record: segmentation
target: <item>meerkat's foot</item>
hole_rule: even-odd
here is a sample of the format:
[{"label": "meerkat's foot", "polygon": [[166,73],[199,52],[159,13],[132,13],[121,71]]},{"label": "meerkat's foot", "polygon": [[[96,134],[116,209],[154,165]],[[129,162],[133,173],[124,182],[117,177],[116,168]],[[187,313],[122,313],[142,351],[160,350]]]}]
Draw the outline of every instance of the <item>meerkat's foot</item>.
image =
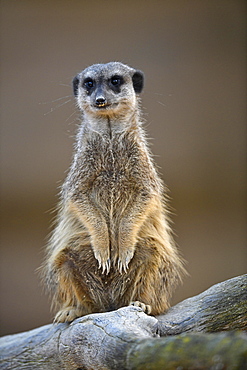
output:
[{"label": "meerkat's foot", "polygon": [[75,319],[83,315],[83,313],[82,309],[76,307],[70,306],[71,307],[67,307],[59,311],[56,315],[54,321],[56,323],[67,322],[71,322]]},{"label": "meerkat's foot", "polygon": [[135,302],[131,302],[130,305],[132,305],[136,307],[140,307],[143,311],[145,313],[149,315],[150,314],[151,314],[152,309],[150,305],[147,305],[142,302],[138,301],[133,301]]},{"label": "meerkat's foot", "polygon": [[108,252],[106,253],[98,252],[94,252],[95,258],[98,260],[99,266],[98,268],[101,269],[102,267],[102,273],[103,275],[106,271],[106,274],[108,274],[110,270],[111,262],[109,257],[109,253]]},{"label": "meerkat's foot", "polygon": [[119,255],[118,264],[117,262],[117,267],[120,273],[121,275],[123,271],[126,273],[127,273],[127,271],[129,263],[133,257],[134,253],[134,250],[128,250],[126,251],[122,251]]}]

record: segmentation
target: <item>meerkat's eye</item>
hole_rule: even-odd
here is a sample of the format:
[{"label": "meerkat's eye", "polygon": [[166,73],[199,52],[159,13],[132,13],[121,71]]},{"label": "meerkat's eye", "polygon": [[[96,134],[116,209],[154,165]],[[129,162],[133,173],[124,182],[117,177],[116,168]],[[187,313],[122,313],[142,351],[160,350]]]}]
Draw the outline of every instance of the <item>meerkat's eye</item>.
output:
[{"label": "meerkat's eye", "polygon": [[86,88],[87,89],[89,90],[93,88],[94,86],[94,82],[91,78],[87,78],[83,81],[85,82],[83,83]]},{"label": "meerkat's eye", "polygon": [[123,82],[123,81],[122,77],[118,76],[113,76],[110,81],[112,82],[110,83],[114,86],[120,86]]}]

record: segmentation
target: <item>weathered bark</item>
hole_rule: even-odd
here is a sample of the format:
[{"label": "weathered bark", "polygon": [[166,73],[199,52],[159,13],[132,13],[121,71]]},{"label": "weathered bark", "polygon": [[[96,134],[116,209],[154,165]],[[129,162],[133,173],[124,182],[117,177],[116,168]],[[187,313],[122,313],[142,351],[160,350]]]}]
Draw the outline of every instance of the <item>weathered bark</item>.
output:
[{"label": "weathered bark", "polygon": [[175,335],[186,332],[214,332],[235,330],[239,329],[243,330],[247,330],[247,274],[223,282],[215,285],[198,295],[185,300],[173,307],[165,314],[157,317],[159,321],[160,335]]},{"label": "weathered bark", "polygon": [[136,370],[172,370],[177,369],[181,370],[208,369],[231,369],[242,370],[247,369],[247,335],[241,332],[225,332],[223,333],[205,334],[199,333],[180,334],[180,335],[157,339],[146,339],[135,345],[133,345],[128,353],[127,363],[128,365],[127,369]]},{"label": "weathered bark", "polygon": [[[69,325],[61,324],[47,325],[28,332],[7,336],[0,339],[0,368],[4,370],[11,369],[72,369],[79,370],[86,369],[115,370],[128,369],[209,369],[243,369],[247,368],[247,333],[234,331],[240,329],[247,330],[247,274],[216,285],[196,297],[190,298],[180,303],[169,310],[167,314],[156,317],[147,316],[138,308],[132,306],[123,308],[112,312],[100,314],[92,314],[78,319]],[[208,334],[204,332],[215,332],[224,330],[232,332]],[[168,337],[160,338],[159,335]]]}]

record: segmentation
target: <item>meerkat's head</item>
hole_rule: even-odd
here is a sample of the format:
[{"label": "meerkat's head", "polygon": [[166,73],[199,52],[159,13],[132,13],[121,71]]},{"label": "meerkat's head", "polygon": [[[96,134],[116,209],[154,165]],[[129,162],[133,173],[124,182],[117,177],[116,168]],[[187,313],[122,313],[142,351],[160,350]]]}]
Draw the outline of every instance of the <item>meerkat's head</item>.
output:
[{"label": "meerkat's head", "polygon": [[112,62],[105,64],[96,64],[87,68],[76,76],[73,81],[73,86],[74,94],[77,100],[78,105],[81,110],[87,114],[98,115],[115,115],[122,114],[127,111],[133,111],[137,105],[137,101],[136,94],[139,94],[142,90],[144,77],[143,73],[119,62]]}]

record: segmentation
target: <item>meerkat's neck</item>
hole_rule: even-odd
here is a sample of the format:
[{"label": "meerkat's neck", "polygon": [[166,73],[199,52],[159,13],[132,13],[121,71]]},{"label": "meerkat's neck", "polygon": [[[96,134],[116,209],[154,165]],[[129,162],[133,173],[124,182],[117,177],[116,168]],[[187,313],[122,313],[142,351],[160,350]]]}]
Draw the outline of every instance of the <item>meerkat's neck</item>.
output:
[{"label": "meerkat's neck", "polygon": [[127,114],[121,115],[109,115],[103,114],[100,116],[94,116],[96,117],[85,115],[83,118],[83,125],[88,131],[94,132],[111,140],[114,136],[122,134],[126,132],[132,131],[138,128],[140,123],[139,120],[139,112],[137,108],[135,111],[131,111]]}]

